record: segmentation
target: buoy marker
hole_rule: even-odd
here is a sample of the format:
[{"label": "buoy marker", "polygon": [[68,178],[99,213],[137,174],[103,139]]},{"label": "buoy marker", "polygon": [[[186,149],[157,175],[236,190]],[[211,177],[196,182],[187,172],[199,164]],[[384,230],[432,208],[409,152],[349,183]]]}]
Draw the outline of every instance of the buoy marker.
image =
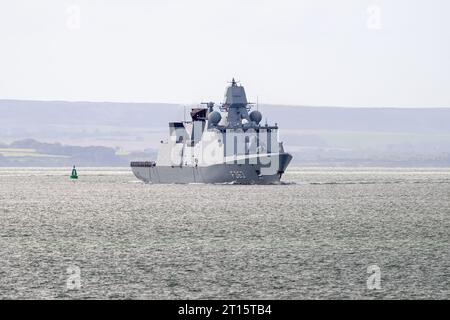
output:
[{"label": "buoy marker", "polygon": [[74,179],[78,179],[77,171],[74,165],[72,171],[70,178],[71,179],[76,180]]}]

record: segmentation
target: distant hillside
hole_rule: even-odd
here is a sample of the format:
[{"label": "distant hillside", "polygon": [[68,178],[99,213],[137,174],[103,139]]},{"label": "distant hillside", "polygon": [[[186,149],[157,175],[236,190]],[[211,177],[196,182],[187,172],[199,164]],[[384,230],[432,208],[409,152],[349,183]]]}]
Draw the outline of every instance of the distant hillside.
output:
[{"label": "distant hillside", "polygon": [[[294,154],[294,162],[303,165],[356,165],[450,165],[450,108],[432,109],[356,108],[260,105],[259,109],[263,114],[263,123],[267,117],[270,123],[277,123],[280,127],[280,137],[285,143],[285,148]],[[0,145],[30,138],[45,142],[88,147],[93,145],[107,147],[126,154],[132,151],[154,153],[160,141],[168,135],[167,122],[184,119],[185,106],[175,104],[141,103],[109,103],[0,100]]]},{"label": "distant hillside", "polygon": [[65,102],[53,101],[49,102],[33,101],[0,100],[0,143],[10,142],[20,139],[33,138],[40,141],[53,142],[59,142],[67,144],[84,146],[97,145],[130,150],[143,150],[157,144],[161,138],[161,132],[167,133],[167,122],[183,117],[183,107],[172,104],[139,104],[115,103]]},{"label": "distant hillside", "polygon": [[261,106],[261,110],[270,121],[275,121],[283,125],[284,128],[290,129],[340,131],[371,132],[396,133],[427,134],[450,134],[450,108],[433,108],[427,109],[407,108],[350,108],[328,107],[306,107],[284,106],[270,106]]},{"label": "distant hillside", "polygon": [[14,142],[9,145],[3,145],[0,149],[0,166],[37,166],[41,167],[54,166],[69,166],[73,165],[84,166],[100,166],[105,165],[114,166],[127,164],[124,160],[116,156],[114,149],[105,147],[83,147],[65,146],[58,143],[53,144],[47,143],[42,143],[32,139],[27,139]]},{"label": "distant hillside", "polygon": [[88,125],[98,125],[127,127],[128,126],[138,127],[147,126],[160,126],[171,119],[182,116],[180,106],[173,104],[137,103],[112,103],[72,102],[50,101],[46,102],[40,101],[4,100],[0,100],[0,124],[40,126],[49,125],[65,125],[69,126]]},{"label": "distant hillside", "polygon": [[[450,108],[411,109],[387,108],[350,108],[260,105],[260,111],[272,122],[277,122],[285,129],[338,131],[361,131],[450,134]],[[148,129],[166,127],[167,122],[183,118],[183,106],[175,104],[147,103],[120,103],[66,102],[52,101],[48,102],[36,101],[0,100],[0,125],[42,127],[47,125],[84,126],[95,125],[121,127],[144,127]]]}]

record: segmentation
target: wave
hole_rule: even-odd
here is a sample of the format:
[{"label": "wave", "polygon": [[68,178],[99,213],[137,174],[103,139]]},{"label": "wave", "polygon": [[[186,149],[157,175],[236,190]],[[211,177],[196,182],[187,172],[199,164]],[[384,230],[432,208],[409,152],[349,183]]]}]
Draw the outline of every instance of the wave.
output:
[{"label": "wave", "polygon": [[450,184],[450,180],[441,180],[437,181],[429,180],[411,181],[401,180],[393,180],[395,181],[389,180],[391,181],[346,181],[340,182],[336,181],[318,182],[309,182],[305,184],[314,185],[364,185],[385,184]]}]

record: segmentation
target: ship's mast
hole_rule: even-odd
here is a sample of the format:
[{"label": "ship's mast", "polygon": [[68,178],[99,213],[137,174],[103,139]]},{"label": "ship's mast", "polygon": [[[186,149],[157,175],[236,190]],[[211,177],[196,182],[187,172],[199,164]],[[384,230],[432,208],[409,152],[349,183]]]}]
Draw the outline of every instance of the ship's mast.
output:
[{"label": "ship's mast", "polygon": [[231,127],[237,127],[242,125],[242,120],[245,119],[249,121],[248,111],[247,109],[248,103],[244,87],[238,85],[233,77],[231,84],[227,89],[225,96],[225,101],[223,105],[228,112],[228,125]]}]

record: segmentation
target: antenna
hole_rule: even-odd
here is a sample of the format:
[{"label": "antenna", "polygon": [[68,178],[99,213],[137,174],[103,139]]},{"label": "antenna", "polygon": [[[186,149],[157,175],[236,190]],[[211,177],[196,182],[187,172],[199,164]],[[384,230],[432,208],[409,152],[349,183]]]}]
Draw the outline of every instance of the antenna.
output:
[{"label": "antenna", "polygon": [[240,81],[236,81],[234,77],[233,77],[231,82],[227,82],[230,83],[233,87],[240,83]]},{"label": "antenna", "polygon": [[184,106],[184,114],[183,117],[185,123],[186,121],[186,106]]},{"label": "antenna", "polygon": [[256,103],[257,111],[259,111],[259,96],[257,96],[257,102]]}]

